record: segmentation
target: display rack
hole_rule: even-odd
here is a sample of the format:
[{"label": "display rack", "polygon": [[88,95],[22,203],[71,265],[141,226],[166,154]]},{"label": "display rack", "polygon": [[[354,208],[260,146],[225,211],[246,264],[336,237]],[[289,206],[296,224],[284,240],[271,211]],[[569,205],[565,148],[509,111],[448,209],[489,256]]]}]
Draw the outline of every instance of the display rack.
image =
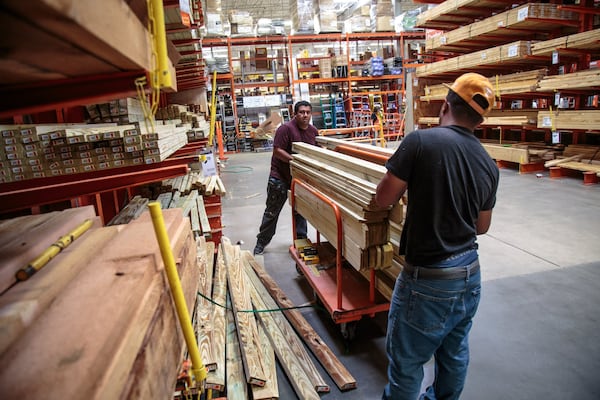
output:
[{"label": "display rack", "polygon": [[[600,110],[598,103],[600,82],[596,68],[600,57],[600,9],[594,1],[582,1],[579,5],[563,4],[559,2],[543,3],[463,0],[459,2],[446,1],[419,16],[417,26],[425,28],[434,28],[438,31],[428,31],[426,42],[427,56],[435,62],[416,67],[415,75],[419,82],[417,116],[420,127],[437,125],[439,109],[447,91],[441,84],[451,82],[464,72],[478,72],[490,78],[497,93],[497,106],[476,131],[493,158],[502,166],[517,164],[521,173],[544,170],[544,158],[559,155],[566,146],[587,143],[591,145],[600,145],[600,130],[594,123],[586,124],[581,121],[593,121]],[[470,25],[450,26],[447,21],[455,21],[455,15],[463,16]]]}]

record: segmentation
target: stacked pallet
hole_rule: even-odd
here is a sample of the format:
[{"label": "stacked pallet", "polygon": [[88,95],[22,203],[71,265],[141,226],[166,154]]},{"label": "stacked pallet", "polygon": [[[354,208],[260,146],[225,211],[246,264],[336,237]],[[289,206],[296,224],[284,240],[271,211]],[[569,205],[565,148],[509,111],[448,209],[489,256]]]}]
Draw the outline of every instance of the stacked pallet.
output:
[{"label": "stacked pallet", "polygon": [[176,151],[187,144],[187,134],[189,127],[185,126],[180,126],[174,123],[170,123],[163,125],[157,124],[151,129],[145,124],[140,124],[141,130],[144,134],[142,136],[143,141],[140,147],[144,152],[144,163],[149,164],[161,162],[171,155]]},{"label": "stacked pallet", "polygon": [[474,49],[489,46],[494,42],[514,40],[523,36],[523,29],[531,31],[544,32],[567,23],[574,28],[579,23],[579,15],[573,12],[562,10],[555,4],[529,3],[523,5],[482,20],[439,35],[426,40],[426,50],[461,52],[468,52]]},{"label": "stacked pallet", "polygon": [[557,90],[568,89],[593,89],[600,86],[600,69],[591,69],[562,75],[547,76],[540,80],[537,90],[541,92],[553,92]]},{"label": "stacked pallet", "polygon": [[[0,390],[4,398],[60,398],[79,399],[102,398],[168,398],[172,396],[183,355],[184,342],[164,273],[164,267],[149,213],[144,213],[140,218],[122,227],[93,227],[77,239],[28,280],[17,283],[0,297],[2,340],[0,372]],[[58,237],[67,233],[72,225],[94,214],[92,209],[75,209],[53,214],[22,217],[0,223],[1,248],[0,255],[2,270],[17,270],[39,255],[40,249],[50,245]],[[164,216],[165,225],[181,279],[184,297],[188,307],[191,311],[195,303],[200,267],[196,263],[196,248],[188,223],[177,210],[165,210]]]},{"label": "stacked pallet", "polygon": [[537,126],[539,128],[549,128],[555,130],[570,130],[577,129],[597,131],[600,126],[600,111],[596,110],[568,110],[561,109],[553,111],[538,111]]},{"label": "stacked pallet", "polygon": [[290,164],[293,177],[298,179],[324,194],[336,204],[340,211],[342,227],[338,227],[335,216],[330,206],[313,195],[303,185],[296,185],[295,192],[296,210],[302,215],[337,248],[337,235],[340,228],[343,233],[342,256],[356,269],[385,268],[391,265],[392,249],[389,243],[389,209],[382,209],[377,206],[374,200],[377,184],[386,172],[385,167],[321,148],[300,143],[294,143],[293,150],[296,154]]},{"label": "stacked pallet", "polygon": [[[316,334],[297,310],[291,309],[283,311],[277,309],[281,307],[289,308],[293,306],[265,271],[247,251],[241,251],[240,247],[232,245],[229,239],[224,237],[219,248],[213,276],[208,271],[201,280],[206,283],[202,286],[207,301],[202,302],[203,307],[198,309],[197,320],[200,348],[209,371],[205,384],[205,388],[224,394],[229,398],[275,399],[279,397],[275,364],[276,357],[299,398],[319,400],[319,394],[330,390],[315,366],[305,347],[305,342],[342,390],[355,388],[356,382],[331,351]],[[210,282],[214,283],[210,296]]]},{"label": "stacked pallet", "polygon": [[488,66],[498,66],[507,67],[529,63],[538,63],[539,60],[527,58],[531,53],[531,42],[527,41],[518,41],[514,42],[471,53],[428,64],[423,64],[416,69],[416,76],[420,78],[443,74],[449,72],[458,72],[468,70],[472,70]]},{"label": "stacked pallet", "polygon": [[531,47],[531,54],[535,56],[549,56],[556,51],[567,50],[585,50],[600,49],[600,29],[595,29],[584,32],[561,37],[554,39],[533,43]]}]

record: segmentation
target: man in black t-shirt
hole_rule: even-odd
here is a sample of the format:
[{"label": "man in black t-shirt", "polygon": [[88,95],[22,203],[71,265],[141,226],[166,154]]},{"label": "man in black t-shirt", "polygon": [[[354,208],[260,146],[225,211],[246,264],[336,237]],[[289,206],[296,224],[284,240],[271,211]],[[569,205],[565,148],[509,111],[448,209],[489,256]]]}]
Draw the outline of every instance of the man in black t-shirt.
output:
[{"label": "man in black t-shirt", "polygon": [[430,398],[441,400],[458,399],[464,386],[469,357],[468,334],[479,302],[480,276],[476,237],[489,229],[499,178],[498,168],[474,135],[474,131],[494,105],[493,87],[487,78],[475,73],[468,73],[459,77],[452,85],[440,112],[440,127],[413,131],[403,139],[399,147],[386,163],[387,172],[378,185],[376,199],[380,206],[393,205],[407,190],[408,194],[407,212],[400,242],[400,254],[404,255],[406,264],[395,285],[388,318],[387,351],[389,360],[388,381],[382,399],[418,399],[423,378],[423,365],[435,356],[435,381],[427,390]]},{"label": "man in black t-shirt", "polygon": [[[306,101],[298,101],[294,107],[294,118],[281,126],[276,130],[273,145],[274,149],[271,161],[271,168],[268,183],[266,205],[253,254],[258,255],[263,254],[264,248],[268,245],[275,234],[278,218],[287,198],[287,193],[292,181],[289,162],[292,158],[292,142],[303,142],[316,146],[317,129],[310,122],[312,114],[312,105]],[[298,239],[307,237],[307,221],[299,214],[295,214],[296,235]]]}]

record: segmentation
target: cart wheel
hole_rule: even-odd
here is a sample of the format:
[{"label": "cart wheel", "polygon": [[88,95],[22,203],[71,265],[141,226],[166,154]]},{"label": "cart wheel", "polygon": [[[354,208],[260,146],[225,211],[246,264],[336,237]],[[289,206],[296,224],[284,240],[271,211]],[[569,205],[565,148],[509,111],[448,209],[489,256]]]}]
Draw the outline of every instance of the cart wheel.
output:
[{"label": "cart wheel", "polygon": [[346,341],[350,341],[354,339],[356,333],[356,329],[358,324],[358,321],[353,321],[351,322],[346,323],[342,323],[340,324],[341,332],[343,337]]},{"label": "cart wheel", "polygon": [[295,265],[297,273],[300,275],[304,275],[303,271],[302,270],[297,263]]}]

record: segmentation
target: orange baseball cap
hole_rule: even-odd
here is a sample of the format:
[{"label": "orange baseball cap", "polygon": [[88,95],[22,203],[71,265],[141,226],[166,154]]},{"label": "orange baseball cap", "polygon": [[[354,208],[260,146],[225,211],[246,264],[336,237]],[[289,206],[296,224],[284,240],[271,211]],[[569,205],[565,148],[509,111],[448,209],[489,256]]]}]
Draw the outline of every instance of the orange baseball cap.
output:
[{"label": "orange baseball cap", "polygon": [[[495,99],[493,87],[489,79],[477,73],[465,73],[456,79],[452,85],[443,84],[458,95],[471,107],[482,116],[488,115],[495,103]],[[483,98],[477,102],[478,95]],[[485,107],[486,101],[488,105]]]}]

